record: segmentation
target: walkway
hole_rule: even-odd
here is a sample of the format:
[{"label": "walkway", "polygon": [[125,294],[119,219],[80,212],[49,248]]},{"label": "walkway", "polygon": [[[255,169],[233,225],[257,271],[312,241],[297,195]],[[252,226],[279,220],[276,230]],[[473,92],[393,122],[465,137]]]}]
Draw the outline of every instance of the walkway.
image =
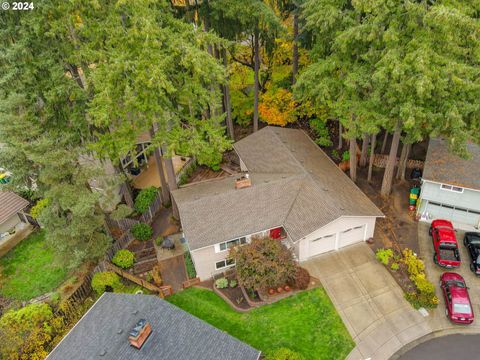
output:
[{"label": "walkway", "polygon": [[183,254],[177,256],[168,258],[168,259],[160,261],[159,264],[161,276],[162,276],[163,284],[172,286],[173,292],[177,292],[183,288],[183,282],[188,279],[185,266]]},{"label": "walkway", "polygon": [[357,345],[346,359],[354,360],[367,359],[377,360],[387,359],[395,353],[405,345],[431,332],[427,320],[404,299],[403,292],[390,274],[375,258],[373,253],[366,243],[359,243],[339,251],[321,255],[302,264],[309,270],[312,276],[319,278],[351,335]]}]

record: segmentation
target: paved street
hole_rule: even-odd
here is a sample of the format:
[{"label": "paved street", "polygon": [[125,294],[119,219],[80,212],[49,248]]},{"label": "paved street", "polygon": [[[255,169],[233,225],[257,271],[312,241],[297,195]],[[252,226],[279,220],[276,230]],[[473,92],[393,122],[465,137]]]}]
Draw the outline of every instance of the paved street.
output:
[{"label": "paved street", "polygon": [[399,358],[399,360],[453,360],[473,360],[479,358],[480,350],[480,335],[450,335],[444,337],[436,338],[421,344],[406,353]]},{"label": "paved street", "polygon": [[315,276],[319,278],[357,345],[347,359],[365,359],[370,357],[375,360],[380,359],[387,359],[406,344],[431,332],[426,320],[418,311],[414,310],[404,298],[402,290],[388,272],[375,258],[373,253],[366,243],[360,243],[338,251],[319,256],[302,264]]}]

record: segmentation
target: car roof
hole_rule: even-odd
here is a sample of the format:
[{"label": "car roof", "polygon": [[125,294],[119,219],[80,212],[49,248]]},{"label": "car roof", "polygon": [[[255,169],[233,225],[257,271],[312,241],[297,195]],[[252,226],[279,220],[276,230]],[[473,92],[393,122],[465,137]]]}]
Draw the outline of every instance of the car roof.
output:
[{"label": "car roof", "polygon": [[452,296],[452,303],[469,304],[470,302],[467,287],[463,288],[455,286],[451,286],[453,287],[450,287],[450,292]]}]

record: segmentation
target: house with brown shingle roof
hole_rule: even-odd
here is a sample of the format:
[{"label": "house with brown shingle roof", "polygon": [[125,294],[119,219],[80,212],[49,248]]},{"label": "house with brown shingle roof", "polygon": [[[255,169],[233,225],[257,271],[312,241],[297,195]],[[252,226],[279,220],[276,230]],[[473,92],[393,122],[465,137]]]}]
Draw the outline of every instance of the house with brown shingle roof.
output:
[{"label": "house with brown shingle roof", "polygon": [[13,192],[9,191],[0,191],[0,234],[7,232],[13,228],[21,222],[21,220],[18,214],[22,212],[29,204],[29,202]]},{"label": "house with brown shingle roof", "polygon": [[422,221],[431,221],[435,219],[446,219],[452,221],[457,227],[469,230],[480,227],[480,145],[473,143],[467,143],[467,149],[470,155],[470,159],[463,159],[450,152],[446,140],[438,138],[432,138],[429,142],[422,180],[421,190],[417,214]]},{"label": "house with brown shingle roof", "polygon": [[197,273],[202,280],[235,265],[227,256],[230,247],[247,243],[255,236],[268,236],[284,243],[294,254],[299,261],[304,261],[316,255],[335,250],[373,237],[376,219],[385,216],[368,198],[309,137],[301,130],[267,126],[261,130],[235,143],[234,148],[239,158],[242,174],[183,187],[171,193],[178,208],[185,238],[188,244]]}]

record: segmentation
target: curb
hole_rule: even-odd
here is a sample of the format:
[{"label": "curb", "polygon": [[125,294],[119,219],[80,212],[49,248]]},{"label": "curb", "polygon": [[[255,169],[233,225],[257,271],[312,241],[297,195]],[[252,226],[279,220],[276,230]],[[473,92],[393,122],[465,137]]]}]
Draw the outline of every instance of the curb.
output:
[{"label": "curb", "polygon": [[417,339],[405,345],[391,356],[390,356],[389,360],[396,360],[406,353],[410,350],[423,343],[433,339],[442,337],[450,335],[476,335],[480,334],[480,329],[466,330],[468,329],[460,329],[457,327],[452,327],[450,328],[436,330]]}]

